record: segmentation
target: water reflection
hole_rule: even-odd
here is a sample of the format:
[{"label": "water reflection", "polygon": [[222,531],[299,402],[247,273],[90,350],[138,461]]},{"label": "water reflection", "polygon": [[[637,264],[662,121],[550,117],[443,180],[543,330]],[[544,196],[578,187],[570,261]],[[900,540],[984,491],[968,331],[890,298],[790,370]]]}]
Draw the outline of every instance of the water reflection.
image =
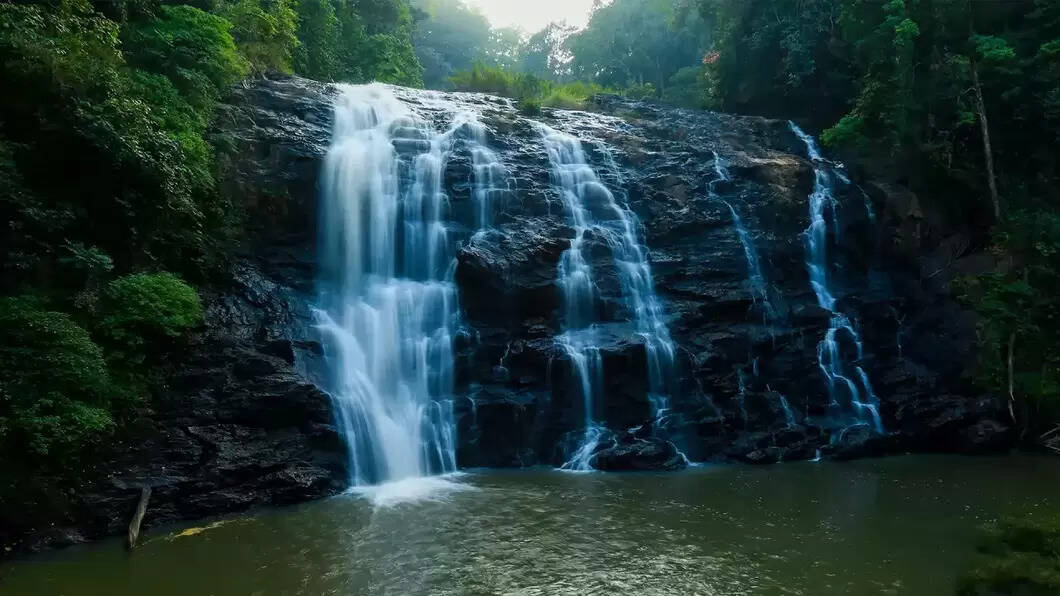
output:
[{"label": "water reflection", "polygon": [[547,470],[471,472],[460,480],[476,490],[445,493],[433,501],[379,506],[360,496],[348,495],[303,506],[258,512],[191,535],[175,537],[183,527],[155,533],[142,549],[128,557],[114,541],[9,564],[0,592],[5,594],[196,595],[379,594],[549,594],[945,594],[973,551],[969,543],[977,526],[1005,510],[1054,508],[1060,500],[1060,462],[1052,459],[928,457],[921,456],[836,464],[797,463],[771,467],[705,466],[674,474],[569,475]]}]

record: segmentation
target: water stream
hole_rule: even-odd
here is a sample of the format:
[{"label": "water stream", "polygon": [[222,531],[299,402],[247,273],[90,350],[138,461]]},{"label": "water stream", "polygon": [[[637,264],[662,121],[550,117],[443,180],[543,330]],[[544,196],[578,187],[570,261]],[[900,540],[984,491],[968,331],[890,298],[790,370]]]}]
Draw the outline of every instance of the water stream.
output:
[{"label": "water stream", "polygon": [[778,318],[778,314],[770,299],[766,279],[762,272],[757,250],[750,232],[732,204],[727,201],[721,199],[716,191],[717,182],[730,182],[732,178],[725,167],[722,159],[717,152],[713,152],[714,160],[714,169],[717,177],[709,183],[709,192],[711,196],[721,201],[727,208],[732,218],[734,228],[740,241],[748,267],[748,282],[752,292],[753,299],[761,306],[766,324]]},{"label": "water stream", "polygon": [[[859,425],[868,425],[876,432],[884,432],[879,410],[879,401],[872,389],[868,374],[861,365],[864,354],[862,341],[852,321],[844,314],[836,310],[836,300],[830,277],[831,264],[828,258],[829,226],[832,230],[833,242],[839,242],[840,229],[835,192],[836,180],[845,184],[851,183],[838,167],[822,157],[812,137],[790,121],[790,128],[805,145],[815,173],[814,191],[809,195],[810,224],[805,233],[806,239],[807,267],[811,285],[820,307],[831,312],[830,326],[817,349],[819,367],[826,380],[831,406],[844,429]],[[856,358],[852,360],[844,357],[843,346],[844,341],[855,348]]]},{"label": "water stream", "polygon": [[[644,341],[647,363],[649,398],[655,410],[654,419],[659,420],[666,415],[675,351],[666,323],[662,304],[655,292],[647,250],[638,239],[639,221],[630,210],[617,202],[614,195],[600,179],[589,164],[580,139],[537,122],[551,165],[553,185],[559,193],[567,216],[575,234],[570,246],[561,257],[558,270],[558,281],[563,293],[563,332],[557,339],[573,365],[584,403],[585,429],[580,445],[562,468],[573,470],[591,470],[590,459],[605,430],[595,421],[594,412],[602,395],[603,367],[601,348],[609,323],[604,323],[598,311],[596,280],[588,259],[591,241],[602,241],[608,248],[617,271],[623,299],[632,319],[633,332]],[[606,153],[616,176],[621,176],[610,153]]]},{"label": "water stream", "polygon": [[319,305],[316,315],[324,341],[327,366],[325,386],[333,397],[338,427],[348,445],[351,486],[361,486],[414,479],[457,470],[452,406],[453,372],[452,338],[460,315],[454,281],[455,245],[447,229],[448,203],[442,184],[444,168],[457,138],[466,140],[472,154],[474,197],[478,207],[480,225],[488,225],[491,198],[503,168],[485,145],[485,130],[474,115],[456,105],[451,106],[452,122],[446,130],[436,130],[395,96],[392,89],[383,85],[343,86],[334,106],[335,124],[322,175]]}]

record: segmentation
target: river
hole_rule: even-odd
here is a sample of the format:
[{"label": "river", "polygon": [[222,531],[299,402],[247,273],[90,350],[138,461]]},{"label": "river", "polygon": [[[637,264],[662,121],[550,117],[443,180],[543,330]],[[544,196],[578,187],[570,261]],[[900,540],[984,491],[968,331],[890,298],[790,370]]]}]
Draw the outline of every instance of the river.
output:
[{"label": "river", "polygon": [[647,595],[730,594],[946,594],[973,556],[977,527],[1006,512],[1054,512],[1060,503],[1060,459],[1024,456],[1000,457],[909,456],[849,462],[795,463],[761,468],[735,465],[699,466],[677,473],[571,473],[547,469],[470,471],[447,484],[449,489],[415,502],[381,505],[363,495],[345,495],[299,506],[263,510],[186,527],[153,529],[139,550],[127,555],[116,539],[19,560],[4,567],[0,592],[6,595],[191,595],[398,594],[630,594]]}]

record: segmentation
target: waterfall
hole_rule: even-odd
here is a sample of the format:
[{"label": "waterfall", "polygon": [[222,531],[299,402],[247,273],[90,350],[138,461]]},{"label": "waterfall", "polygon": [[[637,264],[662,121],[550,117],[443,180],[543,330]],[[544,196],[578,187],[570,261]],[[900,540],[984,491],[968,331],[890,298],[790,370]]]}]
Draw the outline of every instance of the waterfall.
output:
[{"label": "waterfall", "polygon": [[[373,485],[456,471],[455,428],[452,411],[453,369],[452,337],[459,318],[456,287],[452,279],[456,249],[445,224],[448,200],[442,186],[443,171],[455,139],[460,135],[475,137],[474,118],[457,112],[450,129],[439,133],[398,99],[390,87],[376,84],[341,87],[334,108],[335,121],[321,179],[320,270],[317,322],[324,341],[327,373],[324,385],[333,398],[337,425],[348,446],[351,486]],[[493,170],[485,153],[473,163]]]},{"label": "waterfall", "polygon": [[[462,121],[457,123],[467,131],[465,142],[471,155],[472,177],[471,182],[472,198],[476,208],[476,225],[480,232],[493,224],[492,214],[495,207],[494,203],[497,197],[510,191],[507,185],[507,171],[495,152],[488,147],[486,126],[473,113],[465,112],[461,114]],[[501,187],[500,181],[504,181],[505,186]]]},{"label": "waterfall", "polygon": [[675,351],[666,323],[663,307],[655,292],[647,250],[638,239],[639,221],[631,211],[617,202],[613,194],[600,180],[588,162],[580,140],[540,123],[536,123],[550,160],[553,184],[559,192],[564,208],[575,234],[570,246],[561,257],[558,269],[558,282],[563,294],[562,320],[564,332],[556,339],[571,361],[583,400],[585,415],[585,430],[579,447],[563,468],[574,470],[590,470],[589,461],[605,429],[594,421],[594,412],[603,389],[603,363],[601,355],[600,322],[596,306],[596,286],[592,269],[586,258],[588,236],[603,239],[607,244],[617,271],[623,299],[631,314],[633,330],[645,343],[647,362],[649,399],[653,405],[655,420],[661,419],[667,413]]},{"label": "waterfall", "polygon": [[792,428],[797,426],[797,420],[793,410],[785,395],[777,392],[778,399],[778,403],[784,416],[787,428]]},{"label": "waterfall", "polygon": [[761,269],[759,258],[749,231],[731,203],[720,199],[717,194],[715,187],[718,182],[729,182],[731,178],[721,158],[716,152],[712,152],[714,159],[714,169],[717,177],[709,183],[709,192],[712,197],[717,198],[727,207],[732,218],[734,227],[743,249],[748,268],[748,280],[756,303],[760,301],[766,322],[777,319],[777,313],[770,300],[766,281]]},{"label": "waterfall", "polygon": [[[831,312],[830,326],[817,348],[818,364],[826,380],[831,408],[852,417],[854,425],[868,424],[877,432],[884,432],[879,410],[879,401],[872,388],[868,374],[859,364],[863,357],[863,344],[857,331],[848,316],[836,311],[836,302],[830,282],[829,270],[830,264],[827,257],[829,216],[835,241],[839,240],[840,228],[836,210],[838,202],[834,195],[836,180],[849,185],[849,179],[840,171],[838,166],[827,161],[822,157],[813,138],[800,129],[794,122],[789,122],[790,128],[805,145],[815,173],[814,191],[809,195],[810,223],[806,235],[807,268],[811,285],[820,307]],[[853,362],[845,362],[840,341],[844,338],[854,346],[858,358]],[[846,403],[841,403],[837,394],[846,391]]]}]

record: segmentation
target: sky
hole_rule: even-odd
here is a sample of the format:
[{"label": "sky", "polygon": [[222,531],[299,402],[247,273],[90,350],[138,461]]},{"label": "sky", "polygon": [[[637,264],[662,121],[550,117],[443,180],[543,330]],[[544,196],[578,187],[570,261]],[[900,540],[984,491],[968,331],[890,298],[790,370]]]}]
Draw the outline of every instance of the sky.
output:
[{"label": "sky", "polygon": [[464,0],[467,4],[478,7],[494,27],[518,26],[528,33],[536,32],[551,22],[565,20],[570,25],[581,27],[586,25],[594,0]]}]

